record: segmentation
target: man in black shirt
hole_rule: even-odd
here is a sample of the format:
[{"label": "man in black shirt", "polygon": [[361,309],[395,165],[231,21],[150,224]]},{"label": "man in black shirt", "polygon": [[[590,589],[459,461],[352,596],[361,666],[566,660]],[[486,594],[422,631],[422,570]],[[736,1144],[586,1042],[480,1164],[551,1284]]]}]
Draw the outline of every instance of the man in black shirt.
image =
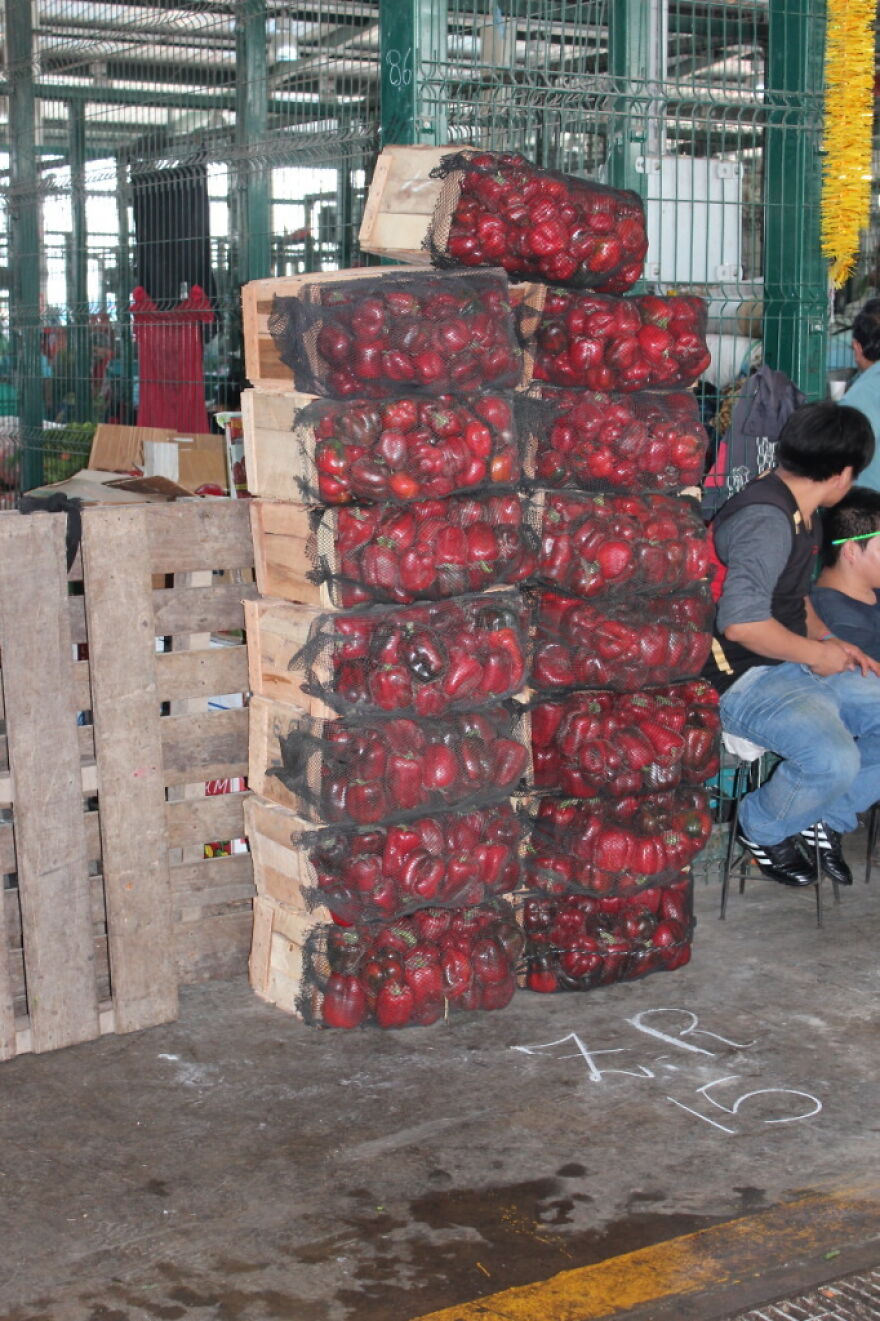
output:
[{"label": "man in black shirt", "polygon": [[816,880],[809,850],[817,822],[823,871],[842,884],[853,882],[841,850],[841,836],[857,826],[857,815],[880,798],[880,666],[853,644],[836,639],[810,603],[809,594],[819,542],[818,508],[838,504],[872,456],[875,443],[870,425],[860,411],[832,403],[807,404],[791,415],[779,435],[778,468],[753,481],[723,506],[711,524],[716,554],[724,569],[712,656],[706,672],[719,689],[723,729],[778,754],[782,759],[767,782],[744,798],[740,810],[740,839],[766,875],[787,885],[809,885]]}]

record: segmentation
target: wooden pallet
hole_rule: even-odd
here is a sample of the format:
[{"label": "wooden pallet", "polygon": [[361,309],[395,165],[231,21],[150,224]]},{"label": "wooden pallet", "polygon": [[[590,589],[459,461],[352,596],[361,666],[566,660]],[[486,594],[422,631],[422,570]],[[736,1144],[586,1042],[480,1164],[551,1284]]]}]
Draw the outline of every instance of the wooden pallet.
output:
[{"label": "wooden pallet", "polygon": [[246,775],[248,711],[209,700],[248,691],[241,600],[255,595],[247,507],[234,501],[176,503],[84,509],[82,552],[67,575],[63,515],[0,513],[0,873],[5,883],[0,919],[0,1058],[57,1048],[113,1032],[134,1030],[175,1019],[179,984],[243,973],[250,941],[253,880],[249,854],[205,858],[205,844],[243,838],[243,792],[206,797],[206,782]]}]

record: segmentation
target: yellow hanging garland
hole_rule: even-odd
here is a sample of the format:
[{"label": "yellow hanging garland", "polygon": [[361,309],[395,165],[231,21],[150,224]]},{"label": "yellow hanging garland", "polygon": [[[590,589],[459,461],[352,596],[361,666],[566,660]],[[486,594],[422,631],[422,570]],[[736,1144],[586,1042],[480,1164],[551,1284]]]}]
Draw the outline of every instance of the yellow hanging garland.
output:
[{"label": "yellow hanging garland", "polygon": [[827,0],[827,24],[825,70],[825,116],[822,212],[822,254],[830,260],[830,277],[834,286],[839,288],[851,273],[859,251],[861,231],[866,228],[870,213],[874,78],[874,29],[877,0]]}]

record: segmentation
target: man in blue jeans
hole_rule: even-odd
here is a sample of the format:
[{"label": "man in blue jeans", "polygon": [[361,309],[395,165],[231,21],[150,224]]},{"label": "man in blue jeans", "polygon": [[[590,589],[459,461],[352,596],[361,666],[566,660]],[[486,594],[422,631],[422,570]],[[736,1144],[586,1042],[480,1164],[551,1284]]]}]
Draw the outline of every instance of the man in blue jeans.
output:
[{"label": "man in blue jeans", "polygon": [[786,885],[803,886],[815,883],[813,826],[818,823],[822,870],[841,885],[853,882],[842,852],[841,836],[857,826],[857,815],[880,798],[880,666],[856,646],[834,638],[808,599],[820,539],[819,508],[840,502],[874,453],[872,426],[860,411],[829,402],[804,405],[790,416],[779,435],[777,468],[750,483],[722,507],[711,524],[715,550],[723,571],[712,656],[705,672],[718,688],[723,729],[772,751],[782,758],[769,780],[743,799],[740,810],[739,839],[767,876]]}]

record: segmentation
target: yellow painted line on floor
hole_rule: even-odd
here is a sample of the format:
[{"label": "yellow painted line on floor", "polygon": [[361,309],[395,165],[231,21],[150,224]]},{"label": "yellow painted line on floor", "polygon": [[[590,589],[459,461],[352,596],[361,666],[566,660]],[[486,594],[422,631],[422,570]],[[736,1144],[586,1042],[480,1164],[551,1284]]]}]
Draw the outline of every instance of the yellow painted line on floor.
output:
[{"label": "yellow painted line on floor", "polygon": [[413,1319],[417,1321],[590,1321],[617,1316],[643,1304],[753,1279],[790,1261],[812,1256],[820,1262],[826,1253],[880,1236],[880,1189],[871,1187],[825,1194],[816,1194],[588,1266],[556,1274],[547,1280],[511,1289]]}]

